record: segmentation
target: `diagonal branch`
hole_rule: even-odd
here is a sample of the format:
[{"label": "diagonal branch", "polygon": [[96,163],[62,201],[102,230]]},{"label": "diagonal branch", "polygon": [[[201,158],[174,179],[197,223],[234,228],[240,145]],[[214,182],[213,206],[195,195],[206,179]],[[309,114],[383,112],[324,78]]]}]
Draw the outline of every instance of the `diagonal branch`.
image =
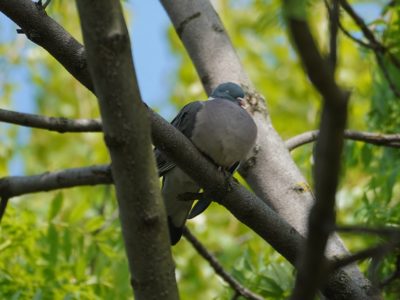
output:
[{"label": "diagonal branch", "polygon": [[375,55],[376,60],[378,64],[392,91],[396,97],[400,98],[400,92],[398,88],[386,67],[384,62],[383,55],[387,54],[392,63],[398,68],[400,68],[400,61],[391,53],[387,47],[377,40],[374,34],[368,27],[362,18],[360,17],[346,0],[339,0],[341,5],[343,8],[353,20],[361,30],[365,37],[369,42],[369,48],[373,50]]},{"label": "diagonal branch", "polygon": [[397,237],[397,239],[383,244],[365,249],[345,257],[332,261],[328,266],[328,268],[331,272],[353,263],[370,258],[377,257],[381,257],[387,254],[392,251],[400,245],[400,241]]}]

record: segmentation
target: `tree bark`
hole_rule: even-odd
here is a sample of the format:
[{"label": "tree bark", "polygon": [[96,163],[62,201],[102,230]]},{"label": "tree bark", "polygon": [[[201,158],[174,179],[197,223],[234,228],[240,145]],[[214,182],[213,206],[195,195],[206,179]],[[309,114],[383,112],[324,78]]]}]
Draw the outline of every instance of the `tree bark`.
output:
[{"label": "tree bark", "polygon": [[163,206],[151,143],[150,126],[147,110],[141,99],[133,64],[129,36],[123,16],[120,2],[107,0],[78,0],[77,4],[86,48],[89,69],[99,103],[103,125],[104,139],[111,157],[111,168],[116,190],[119,207],[121,225],[130,269],[132,286],[136,300],[163,299],[174,300],[179,299],[175,277],[174,268],[167,229],[165,210]]}]

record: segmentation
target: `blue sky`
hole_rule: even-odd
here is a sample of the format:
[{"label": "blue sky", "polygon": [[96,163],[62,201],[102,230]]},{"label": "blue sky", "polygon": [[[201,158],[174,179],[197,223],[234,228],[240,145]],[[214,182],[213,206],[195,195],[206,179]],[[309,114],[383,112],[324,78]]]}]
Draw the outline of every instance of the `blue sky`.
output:
[{"label": "blue sky", "polygon": [[[170,90],[174,83],[172,75],[177,66],[177,59],[170,53],[166,32],[170,23],[169,19],[159,1],[146,1],[132,0],[125,3],[125,8],[130,10],[133,17],[129,29],[133,45],[133,55],[139,84],[144,101],[152,107],[159,109],[159,113],[169,120],[175,114],[175,109],[167,103]],[[36,107],[32,98],[34,86],[31,82],[27,68],[22,65],[17,66],[9,63],[5,59],[0,57],[0,82],[5,79],[12,82],[17,82],[18,86],[11,100],[11,107],[6,107],[3,102],[0,107],[5,108],[9,108],[22,112],[35,113]],[[14,40],[16,37],[16,31],[17,26],[0,12],[0,43]],[[16,154],[9,164],[11,175],[20,175],[24,174],[23,160]],[[17,137],[20,147],[23,147],[29,136],[30,130],[27,128],[19,127]],[[38,47],[29,42],[29,47]],[[26,38],[21,35],[20,38]]]}]

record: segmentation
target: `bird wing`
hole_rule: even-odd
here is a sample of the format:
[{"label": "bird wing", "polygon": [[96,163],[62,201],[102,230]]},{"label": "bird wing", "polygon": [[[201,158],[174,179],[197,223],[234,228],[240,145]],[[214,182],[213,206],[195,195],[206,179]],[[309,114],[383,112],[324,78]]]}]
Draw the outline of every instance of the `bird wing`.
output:
[{"label": "bird wing", "polygon": [[[201,110],[204,105],[203,101],[196,101],[190,103],[183,107],[176,117],[172,120],[171,124],[180,131],[187,137],[190,139],[195,125],[197,113]],[[159,176],[164,176],[169,170],[173,169],[176,165],[162,153],[162,151],[156,148],[154,151],[156,157],[157,165]]]}]

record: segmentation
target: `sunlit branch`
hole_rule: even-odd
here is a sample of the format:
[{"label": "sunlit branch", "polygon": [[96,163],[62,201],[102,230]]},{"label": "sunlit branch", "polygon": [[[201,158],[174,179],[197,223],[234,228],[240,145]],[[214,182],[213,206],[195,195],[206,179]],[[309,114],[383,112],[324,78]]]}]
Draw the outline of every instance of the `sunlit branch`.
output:
[{"label": "sunlit branch", "polygon": [[[346,139],[365,142],[366,143],[373,144],[379,146],[384,146],[396,148],[400,148],[400,134],[385,134],[365,132],[360,131],[348,130],[344,130],[344,136]],[[317,140],[319,133],[318,129],[312,131],[306,132],[293,137],[285,141],[286,147],[291,151],[303,145],[313,142]]]},{"label": "sunlit branch", "polygon": [[191,233],[186,226],[183,231],[183,235],[204,259],[209,262],[209,263],[214,270],[224,281],[228,283],[231,288],[238,294],[248,299],[255,300],[260,300],[264,299],[264,298],[254,293],[243,286],[234,278],[230,274],[225,271],[223,267],[218,261],[216,257],[207,250],[195,236]]}]

